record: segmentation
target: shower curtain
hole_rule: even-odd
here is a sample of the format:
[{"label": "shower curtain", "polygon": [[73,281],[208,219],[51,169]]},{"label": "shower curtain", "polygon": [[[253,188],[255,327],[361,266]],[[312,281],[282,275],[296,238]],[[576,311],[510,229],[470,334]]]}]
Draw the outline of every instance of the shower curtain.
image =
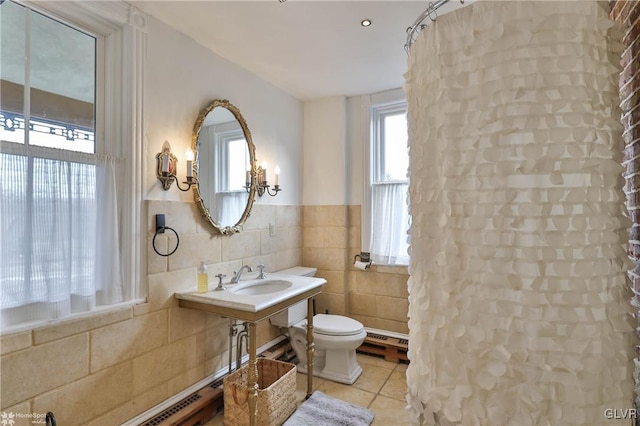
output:
[{"label": "shower curtain", "polygon": [[621,132],[618,87],[621,30],[609,20],[607,2],[491,2],[479,1],[442,17],[422,31],[410,50],[406,86],[408,102],[410,165],[410,238],[408,403],[412,421],[428,424],[509,425],[629,424],[633,406],[633,337],[626,246],[629,222],[624,204]]}]

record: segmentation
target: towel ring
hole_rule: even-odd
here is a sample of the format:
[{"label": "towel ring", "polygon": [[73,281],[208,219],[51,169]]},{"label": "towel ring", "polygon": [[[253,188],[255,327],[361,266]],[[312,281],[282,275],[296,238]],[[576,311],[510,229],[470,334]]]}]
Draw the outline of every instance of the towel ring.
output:
[{"label": "towel ring", "polygon": [[[175,253],[178,249],[180,240],[179,241],[179,236],[175,230],[173,228],[164,226],[166,227],[161,227],[157,229],[152,241],[152,245],[155,252],[159,255],[165,257],[167,257]],[[175,234],[177,241],[175,248],[170,252],[167,254],[163,254],[159,252],[156,248],[155,244],[157,235],[160,234],[164,233],[165,230],[170,230]]]}]

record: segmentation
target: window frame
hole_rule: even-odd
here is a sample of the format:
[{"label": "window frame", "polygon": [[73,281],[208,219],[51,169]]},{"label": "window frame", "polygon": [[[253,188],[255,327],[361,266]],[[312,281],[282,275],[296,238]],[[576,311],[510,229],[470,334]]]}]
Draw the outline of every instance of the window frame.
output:
[{"label": "window frame", "polygon": [[[388,91],[376,93],[362,98],[361,131],[363,143],[363,192],[361,214],[361,246],[364,251],[369,251],[371,246],[372,208],[372,190],[375,174],[380,174],[381,167],[376,165],[376,160],[381,154],[381,148],[374,141],[380,136],[381,126],[377,126],[375,120],[386,115],[392,115],[402,110],[406,113],[408,105],[405,93],[401,88]],[[409,264],[382,264],[377,265],[406,268]]]},{"label": "window frame", "polygon": [[[142,250],[143,209],[142,203],[144,167],[143,154],[142,120],[144,61],[144,52],[146,39],[147,15],[125,2],[118,0],[110,2],[46,2],[22,0],[14,0],[14,2],[53,19],[96,37],[97,41],[96,56],[95,132],[96,146],[94,155],[102,153],[127,159],[120,185],[122,192],[118,197],[122,206],[119,213],[123,291],[124,303],[99,307],[89,312],[74,314],[61,318],[14,326],[3,330],[1,334],[11,333],[27,329],[32,329],[80,317],[95,315],[107,310],[143,302],[147,289],[143,288],[145,267],[145,254]],[[117,143],[104,144],[109,140]]]}]

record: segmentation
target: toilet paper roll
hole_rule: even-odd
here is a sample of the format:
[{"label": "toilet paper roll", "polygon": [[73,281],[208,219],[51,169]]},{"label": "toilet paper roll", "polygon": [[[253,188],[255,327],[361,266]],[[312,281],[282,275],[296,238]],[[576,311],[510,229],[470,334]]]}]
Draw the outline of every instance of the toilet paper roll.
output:
[{"label": "toilet paper roll", "polygon": [[370,262],[355,261],[354,264],[355,268],[362,270],[367,270],[371,264]]}]

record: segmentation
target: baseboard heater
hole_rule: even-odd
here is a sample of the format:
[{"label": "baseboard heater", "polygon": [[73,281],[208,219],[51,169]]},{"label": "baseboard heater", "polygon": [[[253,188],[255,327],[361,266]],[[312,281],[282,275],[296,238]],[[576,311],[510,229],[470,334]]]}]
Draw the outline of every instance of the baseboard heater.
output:
[{"label": "baseboard heater", "polygon": [[[122,426],[191,426],[207,424],[224,406],[223,397],[223,380],[228,374],[228,366],[213,375],[201,381],[166,401],[123,424]],[[258,356],[272,359],[276,359],[286,356],[291,350],[288,340],[283,335],[265,345],[258,350]],[[248,362],[248,354],[242,358],[242,363]]]},{"label": "baseboard heater", "polygon": [[367,332],[367,336],[361,346],[357,348],[357,352],[383,357],[387,361],[398,363],[402,362],[407,364],[409,361],[407,356],[408,348],[408,336],[399,333],[395,333],[383,330],[369,328],[365,328]]}]

